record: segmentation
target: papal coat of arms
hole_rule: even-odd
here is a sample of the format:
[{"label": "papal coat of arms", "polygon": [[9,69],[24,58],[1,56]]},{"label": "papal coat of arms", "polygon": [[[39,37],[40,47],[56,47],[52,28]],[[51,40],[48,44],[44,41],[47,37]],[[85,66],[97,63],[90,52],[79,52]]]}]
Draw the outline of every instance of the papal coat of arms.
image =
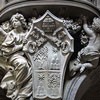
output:
[{"label": "papal coat of arms", "polygon": [[63,83],[65,70],[67,66],[66,63],[66,62],[71,54],[72,51],[73,53],[73,39],[69,33],[65,27],[64,29],[64,20],[62,20],[53,15],[50,11],[46,11],[46,12],[43,16],[38,19],[33,21],[34,26],[36,30],[35,33],[37,36],[38,34],[38,39],[35,39],[36,45],[37,50],[31,57],[33,64],[33,84],[33,97],[36,98],[47,98],[57,99],[62,97],[63,87]]}]

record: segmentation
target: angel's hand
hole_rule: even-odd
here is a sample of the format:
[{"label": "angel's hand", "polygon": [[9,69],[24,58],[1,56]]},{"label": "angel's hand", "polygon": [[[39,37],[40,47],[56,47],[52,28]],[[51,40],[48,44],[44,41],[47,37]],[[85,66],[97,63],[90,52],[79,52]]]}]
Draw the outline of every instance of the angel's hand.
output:
[{"label": "angel's hand", "polygon": [[82,73],[85,69],[86,68],[83,64],[82,67],[80,69],[80,73]]},{"label": "angel's hand", "polygon": [[86,21],[87,19],[87,17],[85,16],[83,16],[83,20]]},{"label": "angel's hand", "polygon": [[23,44],[26,44],[28,41],[26,38],[23,40]]},{"label": "angel's hand", "polygon": [[87,21],[87,17],[86,16],[82,16],[82,19],[85,24]]}]

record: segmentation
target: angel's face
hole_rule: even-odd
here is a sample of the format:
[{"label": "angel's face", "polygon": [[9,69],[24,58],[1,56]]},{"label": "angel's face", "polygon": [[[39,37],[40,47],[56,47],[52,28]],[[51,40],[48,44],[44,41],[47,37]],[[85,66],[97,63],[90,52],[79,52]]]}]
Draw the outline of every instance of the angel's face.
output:
[{"label": "angel's face", "polygon": [[97,23],[93,22],[92,25],[92,27],[93,31],[97,33],[100,32],[100,25]]},{"label": "angel's face", "polygon": [[22,26],[21,22],[17,19],[15,17],[12,21],[12,26],[16,29],[21,27]]}]

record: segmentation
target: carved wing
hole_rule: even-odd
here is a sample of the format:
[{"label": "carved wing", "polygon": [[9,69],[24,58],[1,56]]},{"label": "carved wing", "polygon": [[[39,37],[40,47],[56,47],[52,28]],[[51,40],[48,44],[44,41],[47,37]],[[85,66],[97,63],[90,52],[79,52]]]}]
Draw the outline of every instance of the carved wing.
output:
[{"label": "carved wing", "polygon": [[3,41],[6,39],[7,33],[3,25],[4,25],[4,24],[0,26],[0,72],[2,68],[3,71],[4,69],[4,74],[5,74],[7,70],[7,66],[9,66],[5,63],[6,59],[2,56],[2,51],[1,50]]},{"label": "carved wing", "polygon": [[[4,34],[2,31],[0,31],[0,45],[2,44],[6,37],[6,34]],[[2,29],[4,31],[4,30]],[[6,33],[6,32],[5,32]]]},{"label": "carved wing", "polygon": [[1,45],[3,41],[4,41],[6,37],[8,32],[10,32],[12,28],[9,21],[7,21],[3,22],[0,26],[0,45]]}]

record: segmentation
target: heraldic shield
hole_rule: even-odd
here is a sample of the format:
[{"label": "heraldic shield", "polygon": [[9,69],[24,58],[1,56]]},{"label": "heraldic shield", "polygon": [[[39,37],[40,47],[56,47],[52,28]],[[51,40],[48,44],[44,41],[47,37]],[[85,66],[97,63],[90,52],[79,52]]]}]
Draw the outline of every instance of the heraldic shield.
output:
[{"label": "heraldic shield", "polygon": [[32,20],[34,27],[31,38],[29,40],[26,48],[28,48],[29,54],[30,59],[32,64],[32,75],[33,85],[32,83],[33,89],[33,98],[41,99],[49,98],[54,99],[58,99],[62,98],[63,90],[64,76],[66,69],[68,61],[73,51],[73,39],[67,30],[64,25],[64,20],[62,19],[60,19],[55,16],[49,11],[47,10],[45,14],[41,17],[38,19],[33,18]]}]

